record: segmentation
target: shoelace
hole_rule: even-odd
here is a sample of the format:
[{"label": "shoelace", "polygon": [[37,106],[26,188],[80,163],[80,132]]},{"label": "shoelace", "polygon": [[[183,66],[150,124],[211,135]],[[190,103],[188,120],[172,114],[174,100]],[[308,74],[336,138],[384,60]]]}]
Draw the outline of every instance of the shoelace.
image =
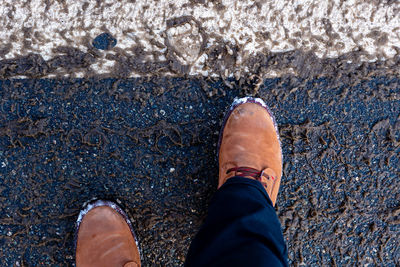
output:
[{"label": "shoelace", "polygon": [[269,180],[270,179],[275,180],[275,178],[265,173],[264,174],[264,170],[260,171],[256,169],[248,167],[237,167],[229,169],[228,169],[226,173],[227,174],[233,171],[235,172],[235,176],[249,176],[260,182],[261,182],[264,187],[268,187],[266,183],[262,181],[261,177],[263,176]]}]

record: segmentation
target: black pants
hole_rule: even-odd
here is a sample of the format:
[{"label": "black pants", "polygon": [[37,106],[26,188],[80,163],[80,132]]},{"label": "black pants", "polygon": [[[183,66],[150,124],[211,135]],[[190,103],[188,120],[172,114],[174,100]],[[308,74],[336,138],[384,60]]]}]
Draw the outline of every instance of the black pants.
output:
[{"label": "black pants", "polygon": [[263,188],[260,182],[251,179],[240,177],[234,177],[229,179],[216,193],[213,198],[208,211],[208,217],[190,246],[186,261],[185,266],[243,266],[247,267],[260,266],[287,266],[287,249],[283,237],[280,223],[268,195]]}]

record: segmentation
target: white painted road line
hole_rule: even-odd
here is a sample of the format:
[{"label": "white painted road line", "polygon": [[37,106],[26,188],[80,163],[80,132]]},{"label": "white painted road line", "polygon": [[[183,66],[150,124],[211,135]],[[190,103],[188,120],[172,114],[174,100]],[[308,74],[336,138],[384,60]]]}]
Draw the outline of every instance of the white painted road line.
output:
[{"label": "white painted road line", "polygon": [[[228,0],[214,1],[190,0],[158,1],[154,0],[120,1],[90,1],[0,0],[0,60],[13,58],[31,53],[40,54],[46,61],[58,54],[53,49],[62,46],[74,47],[86,52],[95,37],[104,32],[110,32],[117,40],[116,47],[106,52],[101,51],[103,57],[92,66],[94,72],[100,74],[110,72],[115,62],[106,58],[106,54],[117,54],[134,55],[133,48],[140,44],[144,46],[146,52],[155,52],[142,60],[165,60],[166,42],[173,48],[174,55],[182,64],[191,65],[190,74],[210,75],[207,65],[208,54],[203,53],[202,48],[223,42],[239,48],[235,64],[242,72],[247,70],[243,64],[249,56],[259,52],[263,53],[295,50],[312,51],[320,58],[333,58],[355,50],[361,50],[367,52],[359,60],[366,61],[393,58],[400,49],[400,1],[364,1],[302,0],[244,1]],[[168,20],[184,16],[190,16],[190,20],[168,28]]]}]

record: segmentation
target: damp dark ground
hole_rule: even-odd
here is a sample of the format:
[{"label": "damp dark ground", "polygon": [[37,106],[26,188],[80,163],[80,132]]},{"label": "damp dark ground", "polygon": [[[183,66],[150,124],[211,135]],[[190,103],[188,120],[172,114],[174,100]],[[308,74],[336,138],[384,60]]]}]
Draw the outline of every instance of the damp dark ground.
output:
[{"label": "damp dark ground", "polygon": [[[18,79],[0,81],[0,266],[72,266],[74,262],[73,242],[75,222],[83,203],[96,197],[118,201],[131,217],[142,247],[144,266],[182,266],[191,240],[206,216],[207,205],[217,186],[216,144],[222,116],[234,98],[245,94],[244,90],[228,88],[222,80],[187,78],[152,78],[131,79]],[[277,205],[277,210],[288,246],[290,266],[400,266],[399,234],[400,230],[400,77],[387,75],[360,79],[355,82],[339,83],[332,77],[309,79],[291,77],[264,80],[256,93],[266,101],[276,115],[283,143],[284,161],[284,174]]]}]

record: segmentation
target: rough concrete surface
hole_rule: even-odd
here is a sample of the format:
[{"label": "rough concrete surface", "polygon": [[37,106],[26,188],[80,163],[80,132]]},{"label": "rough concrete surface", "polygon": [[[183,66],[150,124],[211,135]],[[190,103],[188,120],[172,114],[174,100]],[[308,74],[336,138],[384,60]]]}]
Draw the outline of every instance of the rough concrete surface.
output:
[{"label": "rough concrete surface", "polygon": [[[74,264],[73,236],[75,220],[84,202],[94,198],[116,199],[131,217],[143,250],[144,266],[182,266],[190,242],[205,216],[207,204],[216,189],[217,177],[216,144],[222,116],[234,97],[243,94],[243,90],[231,89],[221,80],[215,79],[154,77],[149,79],[49,79],[1,80],[0,85],[1,102],[0,135],[0,247],[1,266],[69,266]],[[329,78],[302,79],[294,77],[265,80],[256,93],[265,100],[275,114],[279,125],[283,143],[284,161],[284,173],[277,209],[289,250],[289,265],[356,266],[395,266],[399,265],[400,199],[399,192],[400,154],[400,79],[393,76],[367,78],[353,84],[338,84]]]}]

